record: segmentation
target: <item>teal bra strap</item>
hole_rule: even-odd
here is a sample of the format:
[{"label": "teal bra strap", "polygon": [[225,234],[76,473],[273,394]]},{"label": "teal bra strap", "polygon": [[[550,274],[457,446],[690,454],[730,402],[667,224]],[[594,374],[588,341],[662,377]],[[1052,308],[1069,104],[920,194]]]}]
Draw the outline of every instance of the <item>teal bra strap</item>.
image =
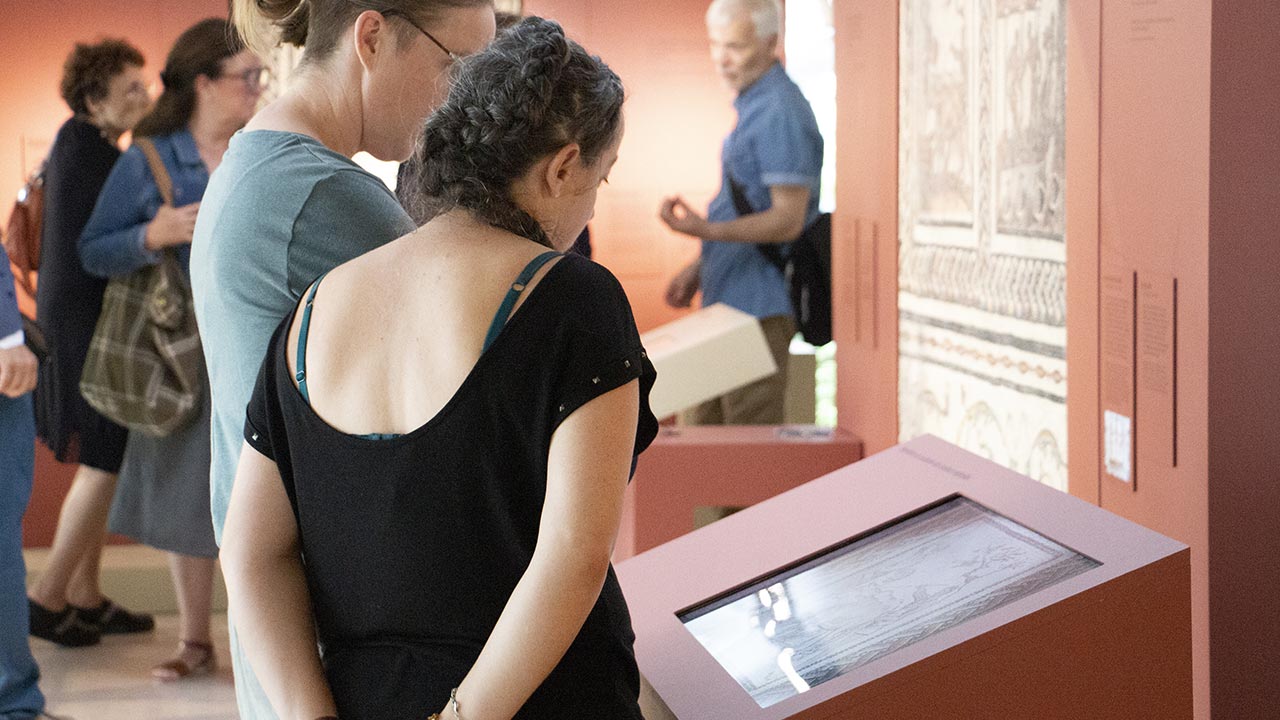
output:
[{"label": "teal bra strap", "polygon": [[296,356],[296,377],[299,392],[310,407],[311,404],[306,383],[306,348],[314,298],[321,282],[327,274],[327,271],[315,281],[307,297],[300,326]]},{"label": "teal bra strap", "polygon": [[[320,283],[327,274],[327,272],[317,278],[308,295],[304,308],[299,332],[296,361],[296,377],[300,393],[310,407],[311,404],[306,383],[306,348],[314,299]],[[373,440],[386,440],[398,438],[399,434],[373,433],[358,436],[364,439]]]},{"label": "teal bra strap", "polygon": [[494,317],[488,330],[484,343],[482,352],[487,351],[500,334],[521,294],[526,287],[528,283],[541,267],[554,258],[559,257],[561,253],[553,251],[546,251],[529,262],[518,276],[506,295],[500,307]]}]

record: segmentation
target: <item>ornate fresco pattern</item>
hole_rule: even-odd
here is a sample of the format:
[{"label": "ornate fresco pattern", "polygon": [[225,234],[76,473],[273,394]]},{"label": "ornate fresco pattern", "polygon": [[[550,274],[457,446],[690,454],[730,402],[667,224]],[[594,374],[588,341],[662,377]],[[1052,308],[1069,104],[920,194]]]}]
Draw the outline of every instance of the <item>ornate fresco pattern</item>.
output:
[{"label": "ornate fresco pattern", "polygon": [[1065,219],[1065,0],[902,0],[900,33],[899,348],[900,437],[904,440],[930,432],[1059,489],[1066,490]]}]

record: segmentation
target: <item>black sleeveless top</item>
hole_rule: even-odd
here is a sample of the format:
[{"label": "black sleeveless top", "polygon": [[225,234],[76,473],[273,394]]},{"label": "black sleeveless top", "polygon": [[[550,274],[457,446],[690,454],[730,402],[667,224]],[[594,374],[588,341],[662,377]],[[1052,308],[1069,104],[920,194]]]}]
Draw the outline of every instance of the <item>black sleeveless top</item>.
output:
[{"label": "black sleeveless top", "polygon": [[[274,333],[247,411],[246,441],[277,463],[298,524],[302,554],[327,676],[343,720],[399,720],[425,717],[441,708],[472,666],[533,555],[545,492],[548,454],[552,434],[565,418],[594,398],[639,377],[641,398],[635,453],[645,450],[658,432],[647,400],[656,374],[641,345],[628,300],[616,279],[600,265],[570,254],[551,267],[438,414],[415,431],[387,439],[371,439],[339,432],[316,415],[291,381],[286,360],[291,314]],[[520,718],[641,719],[630,616],[612,567],[599,598],[565,656],[516,717]]]}]

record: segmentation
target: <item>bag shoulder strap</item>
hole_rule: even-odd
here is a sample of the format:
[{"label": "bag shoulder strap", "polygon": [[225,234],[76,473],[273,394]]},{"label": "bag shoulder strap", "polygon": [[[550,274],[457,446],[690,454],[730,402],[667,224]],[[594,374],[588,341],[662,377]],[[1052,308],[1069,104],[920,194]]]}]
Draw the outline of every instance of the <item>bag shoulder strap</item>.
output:
[{"label": "bag shoulder strap", "polygon": [[756,213],[748,198],[747,199],[745,188],[730,175],[726,173],[726,181],[728,182],[731,194],[731,198],[736,212],[739,217]]},{"label": "bag shoulder strap", "polygon": [[149,138],[138,138],[134,142],[145,156],[164,203],[173,207],[173,186],[171,177],[159,154],[154,142]]},{"label": "bag shoulder strap", "polygon": [[[726,174],[726,180],[729,185],[732,200],[736,212],[739,217],[756,213],[750,204],[743,186],[734,180],[733,176]],[[771,264],[785,275],[786,260],[783,256],[779,244],[775,243],[763,243],[755,245],[760,254]]]}]

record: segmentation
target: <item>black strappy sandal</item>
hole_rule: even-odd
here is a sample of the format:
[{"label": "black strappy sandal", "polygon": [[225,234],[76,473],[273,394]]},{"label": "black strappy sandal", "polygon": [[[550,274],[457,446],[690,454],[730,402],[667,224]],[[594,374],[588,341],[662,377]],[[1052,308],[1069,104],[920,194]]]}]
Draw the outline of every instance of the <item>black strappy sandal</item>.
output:
[{"label": "black strappy sandal", "polygon": [[75,607],[79,617],[86,624],[96,626],[101,634],[131,634],[151,631],[155,624],[153,616],[145,613],[138,613],[129,611],[105,597],[96,608]]},{"label": "black strappy sandal", "polygon": [[49,641],[64,647],[83,647],[98,644],[101,639],[101,633],[96,626],[84,622],[76,608],[68,604],[62,611],[53,611],[28,598],[29,610],[29,635]]}]

